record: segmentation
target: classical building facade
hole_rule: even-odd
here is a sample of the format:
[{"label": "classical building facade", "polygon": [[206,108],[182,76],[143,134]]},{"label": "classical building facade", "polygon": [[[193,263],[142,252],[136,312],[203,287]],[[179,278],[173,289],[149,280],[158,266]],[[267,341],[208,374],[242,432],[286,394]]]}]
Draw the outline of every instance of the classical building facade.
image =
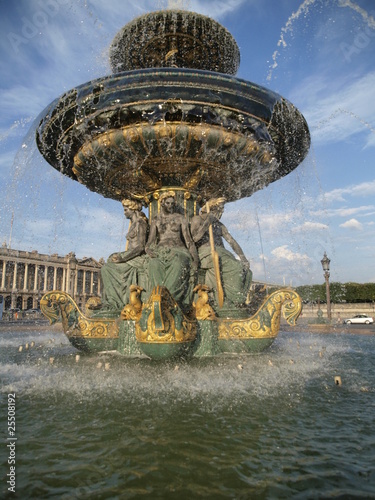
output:
[{"label": "classical building facade", "polygon": [[77,259],[73,252],[65,256],[41,254],[36,251],[29,252],[1,247],[0,252],[0,294],[3,298],[5,310],[13,308],[25,309],[38,308],[40,299],[46,291],[59,290],[69,293],[80,307],[84,306],[88,298],[101,295],[100,269],[104,263],[101,258],[99,262],[92,258]]},{"label": "classical building facade", "polygon": [[[83,308],[90,297],[101,296],[102,288],[100,270],[104,262],[103,258],[98,261],[92,258],[84,257],[78,260],[73,252],[65,256],[41,254],[35,250],[30,252],[12,249],[2,246],[0,250],[0,298],[3,297],[4,310],[18,308],[23,310],[38,308],[40,299],[47,291],[60,290],[69,294],[75,301],[79,307]],[[267,292],[267,287],[283,288],[278,285],[268,285],[263,282],[253,280],[247,301],[252,299],[254,294],[258,296],[258,301],[262,301]]]}]

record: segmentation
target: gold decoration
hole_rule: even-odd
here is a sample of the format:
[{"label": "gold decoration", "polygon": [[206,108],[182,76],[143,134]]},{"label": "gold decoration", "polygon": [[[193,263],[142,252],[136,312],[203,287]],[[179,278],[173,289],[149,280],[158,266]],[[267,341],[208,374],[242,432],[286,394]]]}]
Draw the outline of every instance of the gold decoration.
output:
[{"label": "gold decoration", "polygon": [[93,318],[84,315],[80,310],[75,302],[67,293],[60,291],[52,291],[45,294],[40,301],[41,312],[49,319],[51,325],[61,320],[64,332],[69,337],[77,337],[98,339],[100,338],[113,339],[118,338],[119,332],[119,326],[115,319]]},{"label": "gold decoration", "polygon": [[201,212],[204,213],[209,213],[212,208],[218,205],[220,205],[225,204],[227,200],[226,199],[225,197],[220,197],[218,198],[213,198],[207,201],[206,204],[202,207]]},{"label": "gold decoration", "polygon": [[100,308],[102,303],[100,297],[98,297],[94,296],[96,297],[91,297],[87,300],[86,305],[86,309],[95,310]]},{"label": "gold decoration", "polygon": [[144,343],[163,343],[167,344],[174,343],[190,342],[194,340],[196,336],[196,321],[188,318],[183,313],[176,302],[165,287],[161,286],[157,286],[153,290],[147,303],[143,305],[141,319],[136,321],[135,330],[137,341]]},{"label": "gold decoration", "polygon": [[[224,301],[224,293],[222,284],[221,280],[220,265],[219,256],[215,248],[215,245],[212,225],[211,223],[209,226],[209,238],[211,250],[211,256],[214,267],[214,271],[215,275],[216,283],[218,298],[218,302],[220,309],[223,305]],[[208,215],[210,212],[210,205],[208,201],[205,206],[205,208]]]},{"label": "gold decoration", "polygon": [[140,202],[129,199],[123,199],[121,203],[124,208],[128,208],[128,209],[136,211],[140,211],[142,208],[142,203]]},{"label": "gold decoration", "polygon": [[130,292],[129,303],[125,306],[121,312],[121,319],[126,320],[139,320],[142,312],[142,302],[140,298],[141,293],[144,289],[142,287],[135,285],[130,285]]},{"label": "gold decoration", "polygon": [[295,325],[297,319],[302,310],[302,302],[300,297],[297,293],[290,289],[283,289],[275,292],[266,298],[256,314],[249,318],[236,320],[230,319],[218,319],[219,323],[218,330],[219,334],[218,338],[222,340],[235,339],[268,338],[273,338],[278,335],[280,324],[281,310],[285,319],[291,325]]},{"label": "gold decoration", "polygon": [[176,198],[176,192],[172,190],[166,190],[168,191],[163,191],[159,196],[159,202],[161,203],[164,199],[171,198]]},{"label": "gold decoration", "polygon": [[195,287],[193,291],[198,293],[198,297],[197,301],[193,305],[195,311],[195,315],[197,320],[212,320],[216,319],[215,313],[212,307],[209,305],[208,300],[209,300],[208,293],[211,289],[206,285],[200,284]]},{"label": "gold decoration", "polygon": [[[167,185],[181,187],[193,192],[199,191],[205,200],[225,194],[229,201],[238,198],[238,186],[233,177],[232,163],[236,160],[236,179],[241,178],[244,184],[243,190],[247,197],[253,192],[253,173],[261,169],[262,177],[273,172],[272,166],[275,161],[273,144],[266,141],[260,143],[251,132],[245,136],[241,132],[224,130],[219,126],[212,124],[196,124],[182,121],[163,123],[126,125],[118,130],[111,129],[94,137],[83,144],[74,157],[73,171],[79,181],[94,190],[99,182],[108,196],[117,199],[136,197],[140,198]],[[179,100],[171,100],[167,103],[178,108],[181,104]],[[109,169],[103,169],[102,164],[111,165]],[[233,162],[227,161],[229,154]],[[232,180],[228,186],[228,178]]]},{"label": "gold decoration", "polygon": [[91,297],[86,301],[85,308],[85,312],[86,316],[90,317],[93,313],[96,310],[100,309],[102,305],[102,301],[101,301],[100,297]]}]

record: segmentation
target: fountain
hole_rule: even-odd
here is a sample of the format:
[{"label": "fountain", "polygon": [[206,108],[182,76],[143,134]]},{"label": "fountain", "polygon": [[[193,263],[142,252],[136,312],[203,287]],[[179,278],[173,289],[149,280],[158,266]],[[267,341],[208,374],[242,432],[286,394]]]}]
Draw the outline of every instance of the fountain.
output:
[{"label": "fountain", "polygon": [[[48,292],[41,301],[41,309],[51,322],[62,321],[64,331],[75,348],[91,351],[115,350],[126,356],[147,356],[156,360],[188,355],[198,357],[231,353],[258,352],[271,345],[279,332],[281,311],[289,324],[294,324],[301,310],[301,299],[292,289],[281,289],[268,296],[257,311],[246,300],[252,276],[247,260],[238,244],[220,221],[225,203],[247,197],[294,170],[306,157],[310,144],[309,130],[301,113],[283,97],[256,84],[235,78],[240,59],[238,46],[229,32],[214,20],[199,14],[177,10],[167,10],[147,14],[135,19],[119,31],[110,47],[110,58],[113,74],[76,87],[54,101],[44,112],[36,131],[37,146],[44,158],[58,171],[105,197],[123,202],[125,216],[131,221],[126,252],[111,255],[102,271],[104,288],[103,303],[94,302],[84,314],[66,293],[59,291]],[[223,239],[229,243],[239,260],[224,248]],[[142,211],[148,207],[148,220]]]},{"label": "fountain", "polygon": [[[126,337],[125,324],[135,329],[136,320],[123,320],[117,315],[100,317],[108,297],[103,296],[103,305],[92,303],[86,314],[62,307],[63,319],[68,322],[68,337],[58,325],[0,322],[0,360],[2,401],[8,402],[9,427],[4,432],[4,452],[11,463],[4,463],[3,497],[7,499],[14,475],[16,495],[22,498],[266,498],[375,498],[373,411],[375,384],[374,358],[375,344],[371,335],[354,335],[342,327],[327,333],[281,326],[280,333],[270,347],[256,356],[247,355],[200,357],[197,349],[190,360],[178,359],[165,363],[102,352],[87,355],[77,351],[69,341],[70,336],[77,344],[88,320],[97,326],[96,336],[81,338],[81,343],[111,345],[124,354],[126,341],[141,349],[134,333]],[[254,24],[271,40],[276,20],[282,19],[277,2],[264,3],[267,16],[264,20],[250,12],[248,2],[243,2],[237,16],[253,40],[259,41]],[[317,18],[301,16],[305,34],[316,38],[316,48],[332,66],[332,53],[323,50],[327,24],[335,2],[315,2]],[[229,309],[225,299],[221,308],[215,293],[200,286],[192,300],[210,318],[210,304],[215,314],[212,322],[214,333]],[[343,26],[339,21],[346,11],[337,5],[331,26],[336,46],[342,41],[348,42],[361,26],[356,16]],[[145,205],[148,201],[124,194],[124,213],[136,217],[132,224],[147,227]],[[298,174],[298,170],[251,197],[233,203],[234,207],[248,207],[264,196],[272,209],[269,191],[279,192]],[[119,14],[116,3],[105,7],[111,14],[104,19],[98,3],[84,2],[97,37],[99,20],[103,19],[102,27]],[[148,289],[137,280],[124,307],[129,314],[146,305]],[[220,346],[218,337],[205,335],[209,320],[197,320],[196,346],[201,351]],[[75,46],[83,37],[73,37],[67,28],[65,11],[61,8],[50,27],[56,47],[60,40],[58,28],[63,24],[65,34]],[[86,191],[90,199],[101,197],[49,167],[49,172],[80,197]],[[174,213],[181,215],[195,205],[174,185],[176,198]],[[146,188],[150,199],[148,216],[151,221],[161,208],[153,196],[153,190]],[[117,338],[103,340],[103,331],[111,320],[119,332]],[[35,174],[34,158],[19,175],[29,174],[48,182],[48,175]],[[76,235],[87,212],[70,221],[72,235]],[[305,52],[310,37],[299,38],[296,28],[294,42]],[[239,319],[252,310],[250,306],[232,308]],[[108,237],[108,253],[125,250]],[[81,24],[74,4],[68,2],[66,11]],[[193,196],[200,196],[208,181],[204,180],[197,190],[187,189]],[[150,168],[146,155],[139,166],[139,176]],[[312,58],[306,56],[300,64],[310,74]],[[267,44],[257,43],[257,57],[270,50]],[[117,206],[121,214],[120,203],[103,197],[99,204]],[[233,77],[215,72],[213,78],[235,82]],[[130,262],[149,260],[149,254],[142,252]],[[19,20],[34,18],[18,8]],[[201,267],[197,286],[207,284]],[[137,176],[122,186],[130,192]],[[347,167],[338,160],[336,173]],[[206,199],[196,201],[198,207],[206,207]],[[56,122],[56,133],[60,133],[64,124]],[[100,137],[102,124],[98,121],[96,138]],[[29,45],[30,52],[36,49],[36,38]],[[10,435],[15,416],[16,435]],[[136,250],[129,239],[127,252]],[[248,164],[250,173],[255,166],[250,157]],[[125,163],[128,169],[136,163],[134,159]],[[312,94],[314,109],[321,107]],[[99,175],[106,164],[98,161]],[[208,6],[222,6],[220,2],[207,2]],[[234,235],[229,216],[225,222]],[[337,173],[334,187],[341,187]],[[45,190],[40,198],[49,203]],[[248,235],[250,246],[256,233]],[[212,101],[208,108],[216,108],[217,101]],[[351,69],[359,70],[353,58]],[[56,317],[61,317],[60,308],[55,308]],[[328,74],[319,66],[322,78]],[[343,85],[350,84],[350,78],[344,78]],[[133,88],[133,96],[143,90]],[[209,216],[216,210],[211,203]],[[43,5],[63,4],[47,1]],[[285,239],[290,243],[291,230]],[[362,156],[355,164],[360,168]],[[314,25],[322,36],[317,37]],[[107,263],[108,276],[112,267]]]}]

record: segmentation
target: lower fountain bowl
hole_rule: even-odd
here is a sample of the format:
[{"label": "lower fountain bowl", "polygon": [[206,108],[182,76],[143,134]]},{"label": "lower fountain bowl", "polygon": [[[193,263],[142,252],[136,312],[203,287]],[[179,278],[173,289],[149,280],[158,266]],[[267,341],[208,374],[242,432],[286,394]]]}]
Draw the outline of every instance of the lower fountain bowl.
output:
[{"label": "lower fountain bowl", "polygon": [[157,343],[137,342],[142,352],[151,359],[156,360],[163,361],[176,358],[181,358],[186,357],[191,349],[192,342],[165,343]]}]

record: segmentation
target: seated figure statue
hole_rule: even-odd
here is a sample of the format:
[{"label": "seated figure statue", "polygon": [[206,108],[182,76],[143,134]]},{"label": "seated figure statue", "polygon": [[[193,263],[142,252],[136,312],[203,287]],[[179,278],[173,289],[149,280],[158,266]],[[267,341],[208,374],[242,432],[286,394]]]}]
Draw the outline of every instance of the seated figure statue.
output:
[{"label": "seated figure statue", "polygon": [[[200,214],[192,218],[191,223],[191,234],[197,246],[200,262],[200,268],[205,271],[205,284],[209,286],[214,292],[214,299],[216,310],[219,303],[217,280],[216,278],[209,231],[210,226],[212,226],[213,245],[219,257],[220,267],[220,276],[221,284],[224,294],[224,308],[231,308],[244,305],[250,287],[252,276],[249,263],[240,246],[230,234],[224,224],[220,222],[224,209],[225,198],[210,199],[201,210]],[[223,237],[240,259],[238,261],[233,254],[224,248]]]},{"label": "seated figure statue", "polygon": [[105,313],[119,314],[123,308],[129,301],[130,289],[130,285],[137,285],[148,290],[147,273],[147,257],[145,253],[145,248],[148,232],[148,221],[142,210],[142,204],[136,201],[126,199],[122,201],[125,216],[130,220],[130,224],[128,232],[126,236],[127,240],[127,249],[123,252],[111,254],[107,262],[101,269],[101,276],[104,290],[103,293],[103,304],[101,310],[96,313],[96,315],[102,315]]},{"label": "seated figure statue", "polygon": [[176,200],[175,191],[168,191],[161,194],[160,199],[160,212],[154,216],[150,228],[149,238],[146,247],[146,252],[149,256],[149,277],[151,289],[159,285],[165,286],[184,312],[191,308],[192,297],[198,263],[198,254],[190,233],[187,219],[175,211]]}]

